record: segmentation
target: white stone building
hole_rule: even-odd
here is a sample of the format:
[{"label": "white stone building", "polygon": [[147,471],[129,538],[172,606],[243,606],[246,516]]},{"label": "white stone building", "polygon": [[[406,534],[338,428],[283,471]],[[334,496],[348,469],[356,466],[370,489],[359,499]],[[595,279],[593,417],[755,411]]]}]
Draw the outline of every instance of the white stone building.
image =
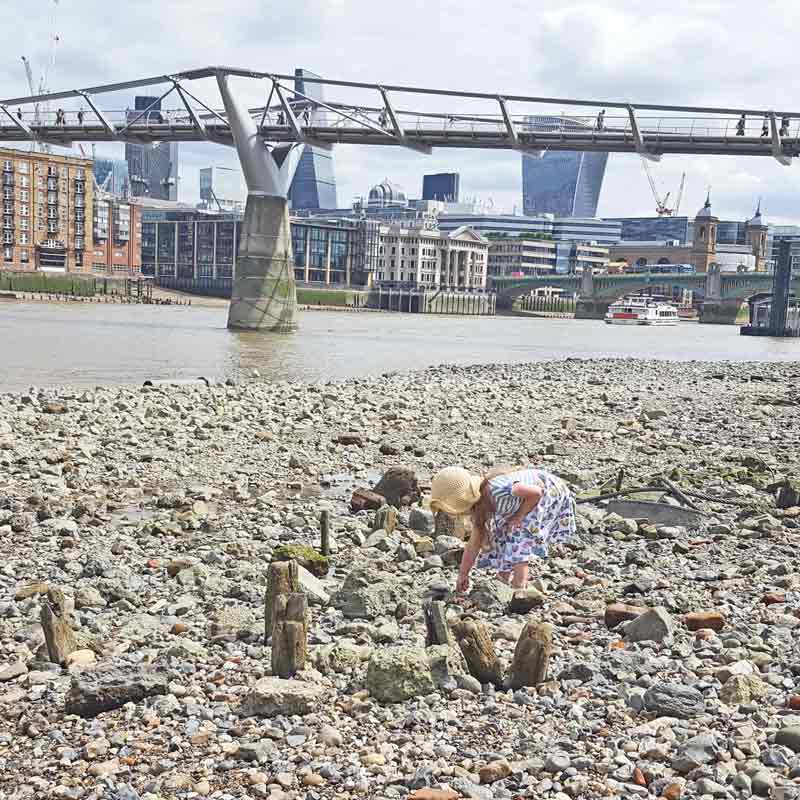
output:
[{"label": "white stone building", "polygon": [[379,284],[399,284],[418,287],[486,288],[489,241],[470,228],[462,227],[447,233],[421,228],[405,228],[398,225],[382,225],[379,230],[377,266],[375,280]]}]

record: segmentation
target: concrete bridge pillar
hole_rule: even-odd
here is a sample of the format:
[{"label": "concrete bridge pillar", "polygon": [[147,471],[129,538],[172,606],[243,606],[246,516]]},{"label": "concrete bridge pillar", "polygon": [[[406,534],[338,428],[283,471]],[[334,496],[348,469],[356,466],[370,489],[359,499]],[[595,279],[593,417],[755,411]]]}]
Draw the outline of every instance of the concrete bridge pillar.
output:
[{"label": "concrete bridge pillar", "polygon": [[705,297],[700,309],[699,322],[705,324],[722,324],[735,325],[742,303],[742,298],[723,299],[722,284],[722,274],[718,264],[711,263],[706,275]]},{"label": "concrete bridge pillar", "polygon": [[293,330],[296,307],[296,293],[287,194],[302,147],[275,148],[271,154],[259,136],[255,122],[233,96],[228,85],[228,75],[218,74],[217,79],[248,190],[246,209],[240,232],[239,250],[230,303],[227,325],[230,329],[261,330],[283,332]]}]

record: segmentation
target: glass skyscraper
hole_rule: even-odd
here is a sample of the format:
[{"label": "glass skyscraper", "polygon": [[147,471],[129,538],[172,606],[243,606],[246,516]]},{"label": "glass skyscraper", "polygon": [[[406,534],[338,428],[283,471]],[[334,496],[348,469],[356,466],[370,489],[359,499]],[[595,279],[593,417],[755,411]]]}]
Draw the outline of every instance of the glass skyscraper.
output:
[{"label": "glass skyscraper", "polygon": [[[292,209],[337,209],[337,195],[332,151],[305,145],[289,191],[289,200]],[[316,78],[321,77],[304,69],[295,69],[295,91],[301,93],[311,100],[324,101],[322,84],[306,83],[305,78]],[[303,125],[302,116],[303,110],[310,107],[310,119],[312,126],[319,113],[313,110],[313,103],[296,94],[293,104],[293,109]]]},{"label": "glass skyscraper", "polygon": [[[527,216],[548,213],[563,217],[595,217],[608,157],[607,153],[564,151],[543,151],[540,156],[522,155],[523,210]],[[576,130],[586,128],[585,124],[578,121],[557,117],[546,117],[538,116],[525,119],[525,127],[532,131]]]},{"label": "glass skyscraper", "polygon": [[[153,145],[141,145],[125,143],[125,160],[127,160],[131,193],[132,197],[148,197],[156,199],[176,201],[178,193],[178,175],[179,145],[175,143],[161,143]],[[128,121],[134,120],[147,109],[151,109],[141,118],[141,122],[151,121],[155,123],[163,122],[164,116],[161,111],[161,104],[157,97],[135,96],[135,110],[128,112]]]},{"label": "glass skyscraper", "polygon": [[94,161],[94,176],[98,187],[103,190],[117,197],[127,198],[129,191],[129,180],[128,163],[124,160],[119,159],[97,158]]}]

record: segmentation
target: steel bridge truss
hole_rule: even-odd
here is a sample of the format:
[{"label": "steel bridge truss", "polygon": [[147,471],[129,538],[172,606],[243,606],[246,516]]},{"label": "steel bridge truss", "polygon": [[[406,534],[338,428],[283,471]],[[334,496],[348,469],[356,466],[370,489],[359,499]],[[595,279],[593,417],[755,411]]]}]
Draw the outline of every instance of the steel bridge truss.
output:
[{"label": "steel bridge truss", "polygon": [[[800,112],[739,108],[697,107],[469,92],[303,77],[303,83],[325,86],[325,94],[337,96],[324,102],[294,89],[294,76],[227,67],[206,67],[185,72],[0,101],[0,142],[41,142],[64,147],[83,141],[130,142],[140,144],[175,141],[205,141],[234,146],[232,127],[219,94],[218,78],[239,78],[262,84],[264,104],[248,110],[264,143],[313,146],[327,149],[336,144],[391,145],[429,154],[434,147],[505,149],[541,156],[545,150],[574,150],[634,153],[653,161],[665,154],[771,156],[786,166],[800,153]],[[146,110],[119,109],[120,93],[156,87],[158,99]],[[41,103],[60,104],[62,113],[34,111]],[[174,107],[164,108],[167,98],[174,100]]]}]

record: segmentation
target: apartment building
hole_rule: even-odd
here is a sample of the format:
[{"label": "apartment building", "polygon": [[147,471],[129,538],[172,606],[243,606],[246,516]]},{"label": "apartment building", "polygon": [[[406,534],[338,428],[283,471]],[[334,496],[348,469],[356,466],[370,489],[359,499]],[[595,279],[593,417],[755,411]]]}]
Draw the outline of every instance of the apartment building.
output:
[{"label": "apartment building", "polygon": [[89,159],[45,153],[0,148],[0,185],[2,189],[2,255],[0,269],[19,270],[40,270],[62,272],[91,272],[85,252],[92,242],[93,196],[92,172],[93,162]]}]

